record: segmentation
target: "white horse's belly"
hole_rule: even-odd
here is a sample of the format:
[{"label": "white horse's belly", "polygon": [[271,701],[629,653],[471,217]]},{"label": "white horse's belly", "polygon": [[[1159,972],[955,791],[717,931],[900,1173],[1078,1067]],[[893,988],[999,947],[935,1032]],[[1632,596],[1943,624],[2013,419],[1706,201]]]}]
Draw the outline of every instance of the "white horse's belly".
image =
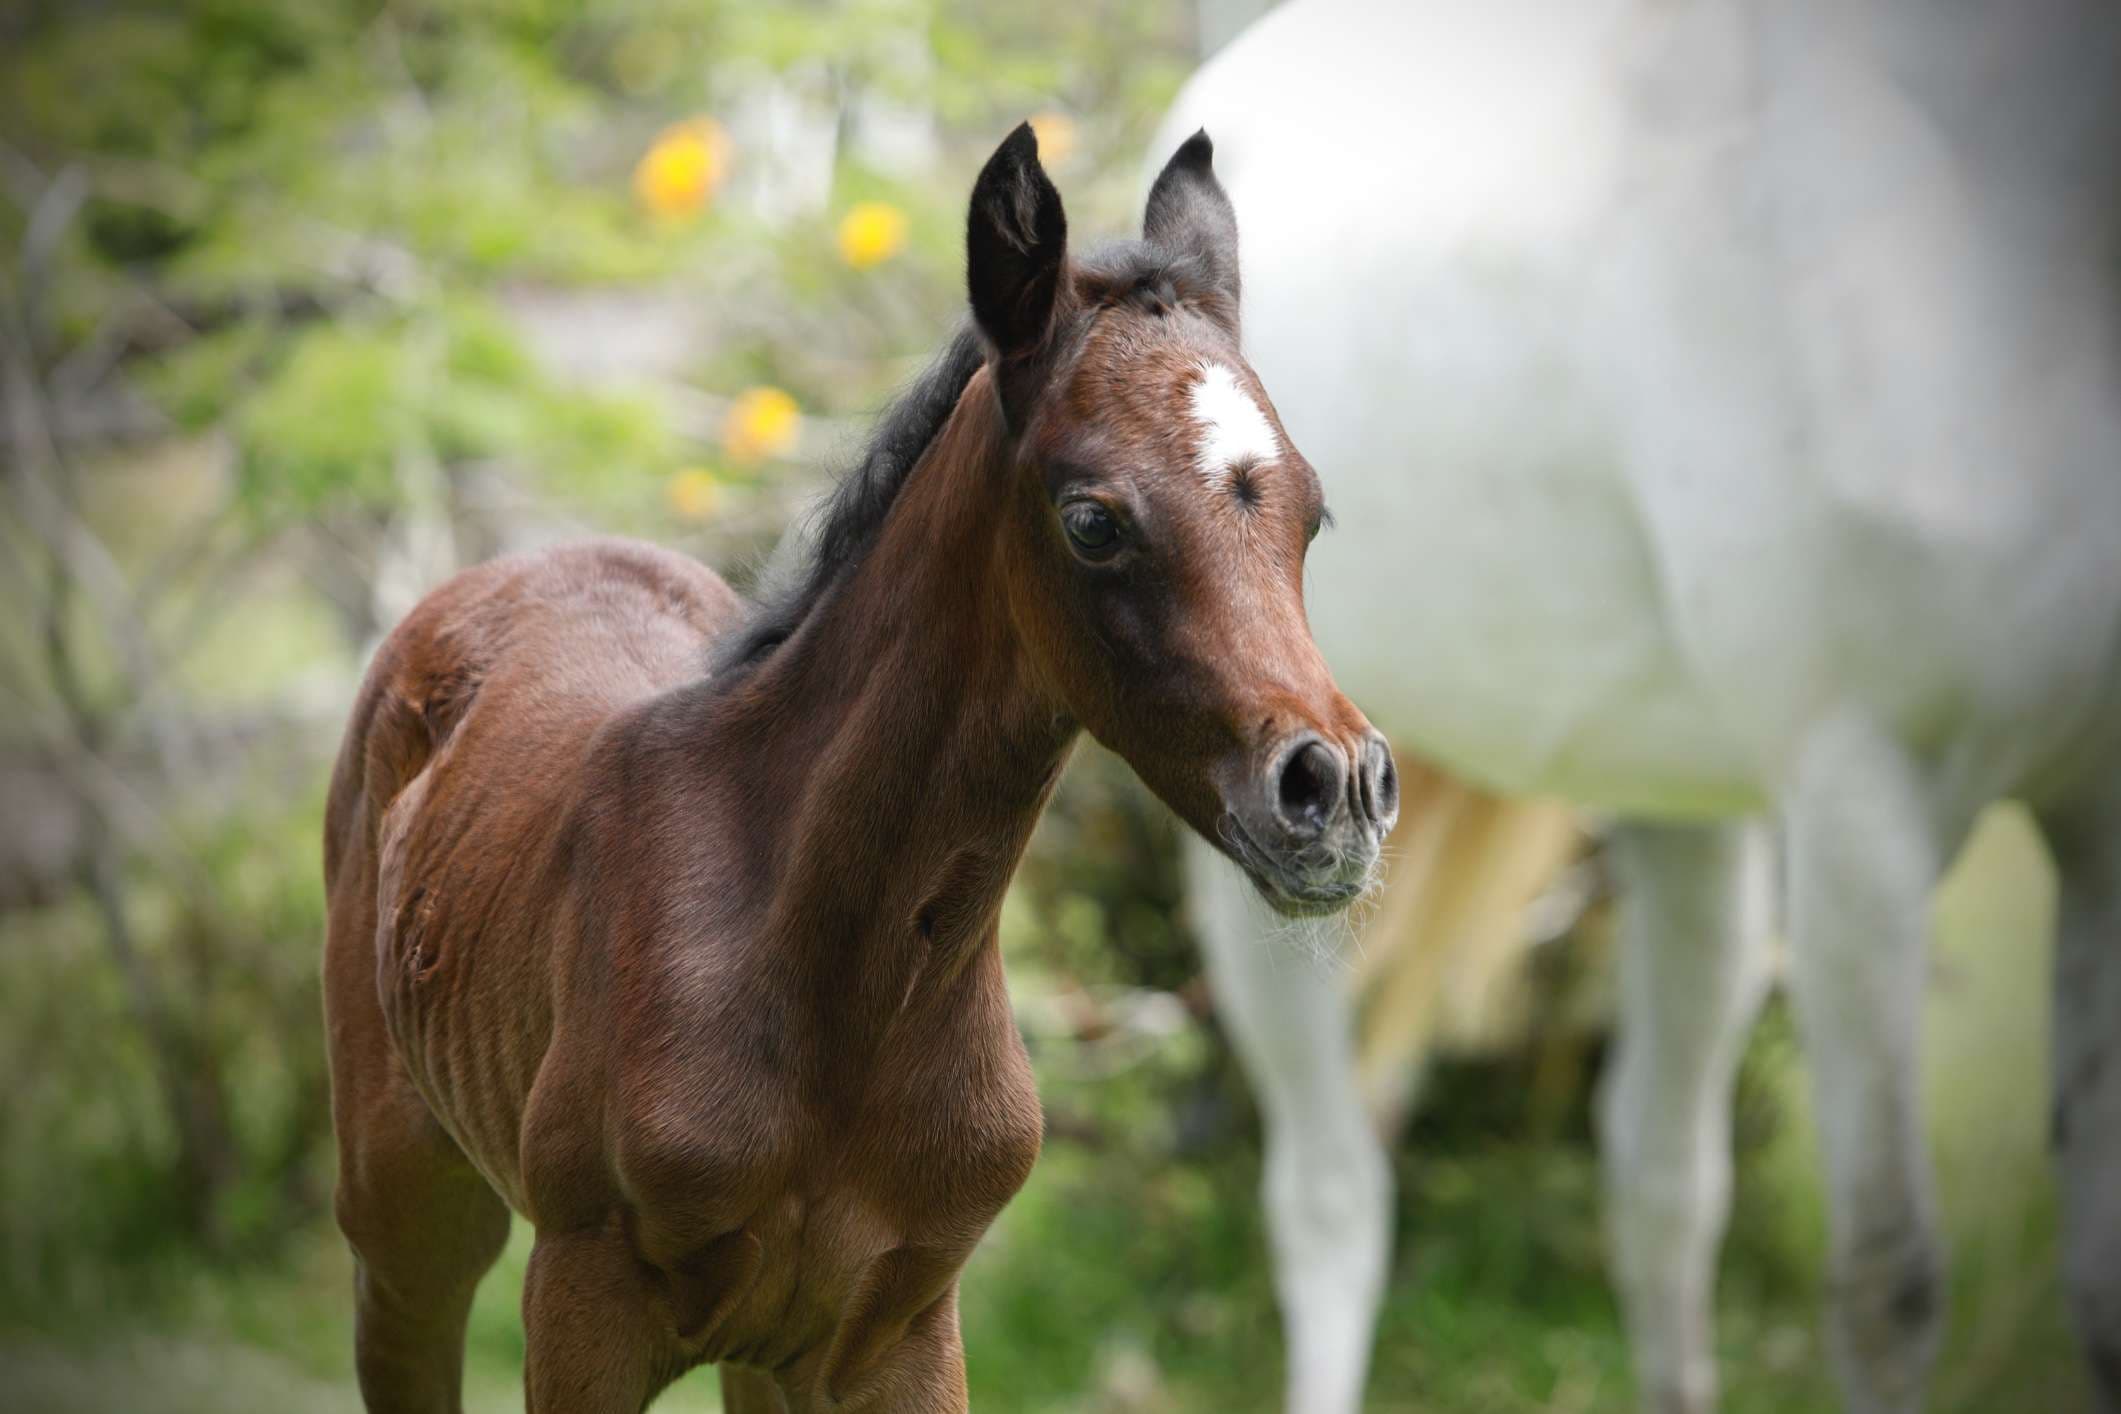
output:
[{"label": "white horse's belly", "polygon": [[[2101,467],[2099,448],[2121,445],[2103,386],[2023,388],[1998,368],[1954,397],[1996,402],[1954,456],[1934,449],[1913,485],[1893,487],[1919,437],[1905,428],[1845,423],[1815,429],[1811,456],[1785,454],[1802,410],[1747,369],[1719,367],[1715,345],[1682,325],[1659,332],[1651,377],[1692,393],[1686,411],[1635,402],[1633,386],[1593,353],[1620,338],[1530,251],[1516,264],[1446,261],[1416,274],[1380,270],[1353,307],[1281,277],[1253,281],[1251,356],[1294,439],[1318,468],[1336,521],[1308,561],[1311,627],[1343,687],[1391,737],[1491,786],[1635,813],[1692,814],[1749,811],[1773,792],[1787,760],[1814,722],[1853,707],[1922,752],[1968,756],[1968,793],[2008,793],[2093,714],[2117,710],[2112,652],[2121,618],[2121,467]],[[1984,448],[2019,420],[2012,405],[2043,409],[2039,457]],[[1714,444],[1692,459],[1673,427],[1715,428]],[[1331,353],[1298,336],[1323,325],[1342,332]]]}]

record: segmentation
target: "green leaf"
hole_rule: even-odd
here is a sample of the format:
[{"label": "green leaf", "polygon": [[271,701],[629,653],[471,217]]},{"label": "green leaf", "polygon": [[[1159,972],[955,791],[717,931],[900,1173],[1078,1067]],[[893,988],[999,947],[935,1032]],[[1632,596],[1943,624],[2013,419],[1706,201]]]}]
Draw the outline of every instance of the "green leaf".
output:
[{"label": "green leaf", "polygon": [[393,460],[420,431],[420,394],[410,378],[411,365],[401,338],[389,328],[354,326],[316,326],[299,336],[286,363],[263,383],[236,422],[242,495],[254,508],[310,512],[335,503],[384,504],[394,498]]}]

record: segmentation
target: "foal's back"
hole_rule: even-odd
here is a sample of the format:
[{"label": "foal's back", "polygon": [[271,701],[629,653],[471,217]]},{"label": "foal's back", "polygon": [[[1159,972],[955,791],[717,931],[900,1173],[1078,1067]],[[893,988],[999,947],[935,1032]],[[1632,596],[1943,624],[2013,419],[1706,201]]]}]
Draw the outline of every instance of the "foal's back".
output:
[{"label": "foal's back", "polygon": [[[700,676],[710,641],[738,615],[741,602],[719,577],[696,562],[645,544],[598,540],[500,560],[464,572],[431,594],[385,639],[366,676],[333,779],[326,823],[326,875],[332,915],[326,962],[334,999],[377,995],[382,1011],[339,1003],[331,1021],[366,1049],[394,1048],[422,1101],[496,1188],[522,1208],[521,1176],[514,1171],[523,1108],[551,1035],[554,938],[569,935],[554,913],[571,907],[563,835],[598,804],[593,763],[627,711]],[[339,1106],[402,1103],[404,1097],[344,1093]],[[375,1074],[397,1073],[376,1053]]]}]

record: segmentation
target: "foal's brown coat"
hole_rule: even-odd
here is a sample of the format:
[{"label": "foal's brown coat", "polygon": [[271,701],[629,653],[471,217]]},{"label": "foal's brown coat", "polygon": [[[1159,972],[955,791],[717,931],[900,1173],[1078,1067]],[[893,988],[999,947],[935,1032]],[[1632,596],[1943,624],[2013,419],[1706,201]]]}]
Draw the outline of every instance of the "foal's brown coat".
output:
[{"label": "foal's brown coat", "polygon": [[[643,545],[603,541],[495,563],[462,574],[426,599],[383,644],[362,688],[331,787],[325,856],[331,906],[326,981],[343,1228],[359,1260],[357,1366],[371,1410],[456,1409],[465,1309],[517,1210],[538,1230],[524,1295],[531,1411],[637,1411],[684,1368],[719,1361],[732,1410],[961,1410],[965,1402],[955,1278],[980,1234],[1025,1178],[1040,1145],[1041,1113],[1004,989],[994,927],[1003,890],[1081,723],[1113,742],[1199,827],[1226,827],[1217,793],[1300,728],[1360,765],[1369,728],[1333,687],[1301,622],[1300,569],[1317,483],[1293,452],[1241,509],[1189,509],[1181,484],[1151,488],[1174,417],[1172,390],[1204,347],[1238,368],[1233,326],[1181,309],[1217,269],[1133,256],[1164,281],[1151,300],[1069,264],[1037,228],[1052,195],[1020,130],[981,179],[1006,235],[1021,236],[1031,273],[983,264],[975,193],[973,293],[1037,313],[1034,336],[982,315],[990,352],[854,561],[796,617],[786,641],[708,674],[709,653],[746,611],[718,577],[688,559]],[[1132,510],[1162,529],[1164,570],[1137,558],[1132,589],[1073,561],[1055,518],[1053,466],[1125,462]],[[1249,563],[1205,567],[1224,515],[1242,515]]]}]

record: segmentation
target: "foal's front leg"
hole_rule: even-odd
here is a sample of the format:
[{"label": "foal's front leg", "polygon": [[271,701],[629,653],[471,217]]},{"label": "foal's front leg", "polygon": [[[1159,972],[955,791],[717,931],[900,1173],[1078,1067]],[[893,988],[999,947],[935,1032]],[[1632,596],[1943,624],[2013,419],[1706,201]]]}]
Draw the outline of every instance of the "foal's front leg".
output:
[{"label": "foal's front leg", "polygon": [[[955,1275],[956,1259],[940,1268],[917,1250],[902,1249],[879,1260],[858,1286],[836,1336],[773,1372],[726,1365],[719,1372],[726,1414],[967,1414],[969,1405]],[[924,1303],[902,1317],[896,1297],[915,1291]]]},{"label": "foal's front leg", "polygon": [[671,1357],[665,1314],[653,1299],[645,1268],[619,1222],[601,1227],[568,1232],[540,1233],[531,1253],[523,1289],[523,1316],[527,1343],[526,1400],[528,1414],[636,1414],[680,1371]]},{"label": "foal's front leg", "polygon": [[778,1384],[771,1375],[761,1370],[724,1364],[718,1371],[724,1414],[789,1414],[789,1407]]}]

